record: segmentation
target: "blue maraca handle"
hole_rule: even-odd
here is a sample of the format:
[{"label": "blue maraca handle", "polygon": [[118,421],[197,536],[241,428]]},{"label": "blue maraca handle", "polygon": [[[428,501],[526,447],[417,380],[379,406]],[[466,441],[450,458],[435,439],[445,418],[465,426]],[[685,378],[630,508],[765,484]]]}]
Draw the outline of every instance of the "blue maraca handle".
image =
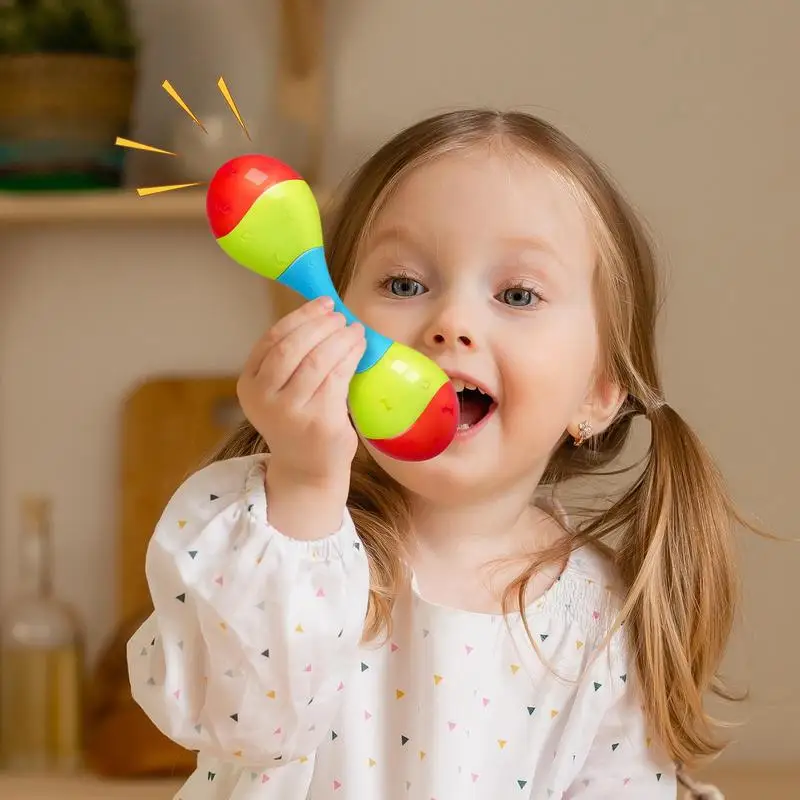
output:
[{"label": "blue maraca handle", "polygon": [[375,364],[391,346],[392,340],[378,333],[356,318],[344,304],[333,284],[327,265],[323,247],[316,247],[306,251],[300,256],[277,278],[278,282],[294,290],[309,301],[326,295],[334,301],[334,310],[345,316],[348,324],[359,322],[365,329],[366,349],[355,372],[364,372]]}]

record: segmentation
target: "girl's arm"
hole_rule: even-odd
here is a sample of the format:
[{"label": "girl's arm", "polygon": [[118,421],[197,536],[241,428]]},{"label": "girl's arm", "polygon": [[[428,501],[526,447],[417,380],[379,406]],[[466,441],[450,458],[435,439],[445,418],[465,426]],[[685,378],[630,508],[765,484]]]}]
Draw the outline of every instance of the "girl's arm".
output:
[{"label": "girl's arm", "polygon": [[309,542],[289,538],[268,524],[264,455],[215,462],[189,478],[170,500],[149,545],[145,566],[155,611],[128,643],[128,665],[133,697],[158,728],[173,741],[200,754],[201,759],[216,759],[234,766],[262,769],[313,755],[336,715],[343,688],[358,663],[357,654],[368,602],[369,580],[367,559],[345,508],[340,528],[324,539]]}]

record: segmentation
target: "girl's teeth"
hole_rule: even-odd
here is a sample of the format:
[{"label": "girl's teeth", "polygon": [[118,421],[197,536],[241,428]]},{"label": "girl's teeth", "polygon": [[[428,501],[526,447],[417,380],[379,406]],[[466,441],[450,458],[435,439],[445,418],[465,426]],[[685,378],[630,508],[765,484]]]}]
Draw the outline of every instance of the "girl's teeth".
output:
[{"label": "girl's teeth", "polygon": [[451,382],[454,388],[458,392],[465,390],[463,389],[476,390],[483,394],[487,393],[475,385],[471,384],[459,379],[451,379]]}]

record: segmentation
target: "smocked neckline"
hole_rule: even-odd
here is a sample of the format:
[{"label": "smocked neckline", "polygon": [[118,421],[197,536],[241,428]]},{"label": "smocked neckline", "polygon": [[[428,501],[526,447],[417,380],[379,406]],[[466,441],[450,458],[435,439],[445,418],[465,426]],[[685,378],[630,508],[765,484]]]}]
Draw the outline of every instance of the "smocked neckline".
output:
[{"label": "smocked neckline", "polygon": [[[518,609],[505,614],[499,609],[493,612],[475,611],[435,602],[425,597],[421,592],[414,570],[408,565],[410,577],[409,586],[412,597],[419,606],[428,609],[431,614],[444,615],[465,620],[493,622],[500,617],[504,617],[510,621],[520,619],[522,615]],[[525,617],[530,618],[537,614],[547,613],[547,610],[557,604],[566,584],[572,577],[575,570],[574,555],[576,551],[571,551],[563,567],[546,589],[528,602],[524,609]]]}]

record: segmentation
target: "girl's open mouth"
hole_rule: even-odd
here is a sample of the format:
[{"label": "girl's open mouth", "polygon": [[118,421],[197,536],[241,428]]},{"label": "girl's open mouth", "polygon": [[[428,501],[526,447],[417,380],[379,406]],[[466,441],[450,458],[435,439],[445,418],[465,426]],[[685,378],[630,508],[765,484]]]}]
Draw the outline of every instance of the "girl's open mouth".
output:
[{"label": "girl's open mouth", "polygon": [[460,436],[466,433],[473,433],[482,427],[494,411],[497,406],[495,399],[483,389],[459,379],[453,378],[451,381],[457,393],[459,401],[459,418],[458,435]]}]

